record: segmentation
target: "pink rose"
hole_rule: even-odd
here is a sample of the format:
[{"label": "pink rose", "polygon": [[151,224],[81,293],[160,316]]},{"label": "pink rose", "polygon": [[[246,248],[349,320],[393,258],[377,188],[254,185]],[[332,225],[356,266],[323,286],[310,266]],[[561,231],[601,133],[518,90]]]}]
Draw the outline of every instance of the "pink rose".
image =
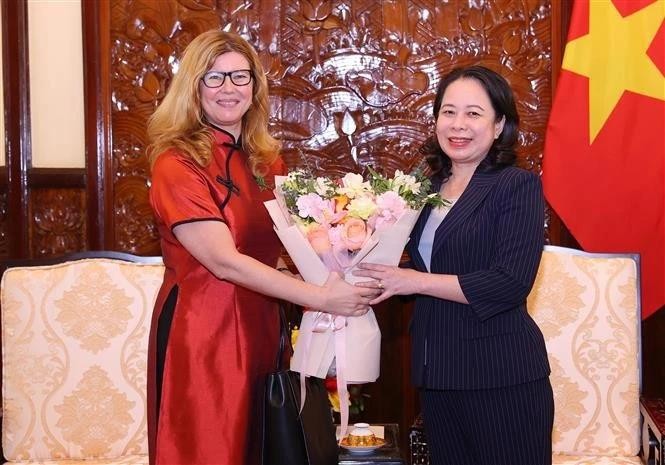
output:
[{"label": "pink rose", "polygon": [[307,238],[312,246],[315,252],[319,255],[325,254],[331,250],[331,244],[328,235],[328,229],[322,226],[318,226],[311,229],[307,234]]},{"label": "pink rose", "polygon": [[342,225],[340,237],[342,242],[347,249],[351,251],[355,251],[360,249],[369,235],[371,235],[371,230],[363,220],[358,218],[347,218]]}]

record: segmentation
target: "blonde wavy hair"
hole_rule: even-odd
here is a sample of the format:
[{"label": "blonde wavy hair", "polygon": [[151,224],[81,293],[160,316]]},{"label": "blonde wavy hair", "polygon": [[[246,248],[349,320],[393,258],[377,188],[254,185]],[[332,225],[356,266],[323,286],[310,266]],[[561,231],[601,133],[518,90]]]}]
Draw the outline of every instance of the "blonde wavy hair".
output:
[{"label": "blonde wavy hair", "polygon": [[228,52],[238,52],[247,58],[253,75],[253,96],[251,105],[243,117],[241,135],[243,150],[248,154],[250,167],[254,175],[262,176],[279,155],[280,143],[268,133],[269,106],[268,85],[265,73],[254,48],[238,34],[216,30],[210,30],[199,35],[186,47],[178,69],[163,100],[148,121],[147,133],[150,144],[147,150],[148,159],[152,168],[159,155],[169,149],[174,148],[193,159],[201,166],[206,167],[212,159],[214,140],[211,128],[206,124],[201,105],[199,87],[201,78],[212,66],[217,57]]}]

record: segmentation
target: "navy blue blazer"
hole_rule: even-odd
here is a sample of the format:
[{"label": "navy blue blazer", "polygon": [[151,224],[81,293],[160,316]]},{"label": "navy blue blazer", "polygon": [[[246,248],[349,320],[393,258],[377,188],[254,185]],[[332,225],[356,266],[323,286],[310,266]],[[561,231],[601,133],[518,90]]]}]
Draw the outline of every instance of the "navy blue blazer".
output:
[{"label": "navy blue blazer", "polygon": [[[461,287],[469,305],[423,295],[417,295],[410,330],[412,345],[412,381],[416,386],[435,389],[480,389],[514,385],[548,376],[550,371],[542,332],[527,313],[526,300],[535,279],[544,244],[544,202],[540,178],[536,174],[514,167],[490,171],[483,163],[478,167],[466,189],[435,232],[430,269],[432,273],[458,275]],[[425,208],[414,228],[407,248],[414,269],[426,272],[426,267],[418,250],[418,243],[432,208]]]}]

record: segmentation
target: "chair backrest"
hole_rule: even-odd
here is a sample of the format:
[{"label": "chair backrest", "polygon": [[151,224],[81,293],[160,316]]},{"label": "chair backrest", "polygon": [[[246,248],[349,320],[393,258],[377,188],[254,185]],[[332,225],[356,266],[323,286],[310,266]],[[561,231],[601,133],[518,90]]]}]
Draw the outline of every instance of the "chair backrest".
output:
[{"label": "chair backrest", "polygon": [[546,246],[534,287],[528,299],[529,311],[544,333],[552,371],[551,378],[555,400],[555,414],[553,438],[553,450],[555,454],[580,455],[634,456],[638,454],[640,443],[639,403],[640,381],[640,338],[639,259],[637,255],[619,254],[593,254],[560,247]]},{"label": "chair backrest", "polygon": [[115,254],[123,258],[90,258],[43,266],[22,266],[10,268],[4,272],[0,286],[2,345],[2,397],[3,405],[2,444],[4,455],[9,461],[101,458],[112,459],[133,454],[147,454],[146,413],[146,375],[148,334],[153,305],[165,271],[160,258],[135,257],[139,262],[124,261],[134,256]]}]

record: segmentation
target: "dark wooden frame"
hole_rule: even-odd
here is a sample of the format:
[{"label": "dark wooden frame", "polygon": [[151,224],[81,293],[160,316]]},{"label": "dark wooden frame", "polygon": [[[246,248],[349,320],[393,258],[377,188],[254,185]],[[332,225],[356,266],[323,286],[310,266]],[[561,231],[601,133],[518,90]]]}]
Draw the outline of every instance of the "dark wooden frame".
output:
[{"label": "dark wooden frame", "polygon": [[111,146],[111,111],[110,78],[110,5],[109,0],[85,0],[81,2],[83,25],[84,82],[86,167],[87,179],[87,241],[89,249],[113,249],[115,244],[114,238],[113,185]]},{"label": "dark wooden frame", "polygon": [[27,0],[2,0],[1,6],[3,27],[2,32],[3,76],[6,155],[5,159],[7,190],[7,218],[12,218],[8,225],[8,253],[10,257],[25,257],[29,255],[29,220],[27,216],[28,206],[28,194],[27,173],[31,166],[30,107],[29,84],[28,27]]},{"label": "dark wooden frame", "polygon": [[153,264],[163,264],[163,260],[161,256],[141,256],[125,252],[101,250],[96,250],[92,251],[85,251],[69,253],[57,257],[39,258],[27,258],[9,259],[1,262],[0,267],[1,273],[7,269],[22,266],[45,266],[87,259],[102,258],[138,263]]},{"label": "dark wooden frame", "polygon": [[0,5],[3,28],[2,36],[5,139],[6,143],[5,164],[0,171],[0,184],[6,189],[7,199],[7,226],[7,243],[6,258],[26,258],[31,256],[30,243],[31,228],[30,207],[30,189],[84,188],[86,184],[85,170],[77,168],[32,168],[31,128],[30,111],[28,19],[27,0],[2,0]]},{"label": "dark wooden frame", "polygon": [[83,168],[32,168],[28,173],[28,186],[30,189],[39,188],[47,188],[51,189],[66,188],[85,188],[87,179]]}]

